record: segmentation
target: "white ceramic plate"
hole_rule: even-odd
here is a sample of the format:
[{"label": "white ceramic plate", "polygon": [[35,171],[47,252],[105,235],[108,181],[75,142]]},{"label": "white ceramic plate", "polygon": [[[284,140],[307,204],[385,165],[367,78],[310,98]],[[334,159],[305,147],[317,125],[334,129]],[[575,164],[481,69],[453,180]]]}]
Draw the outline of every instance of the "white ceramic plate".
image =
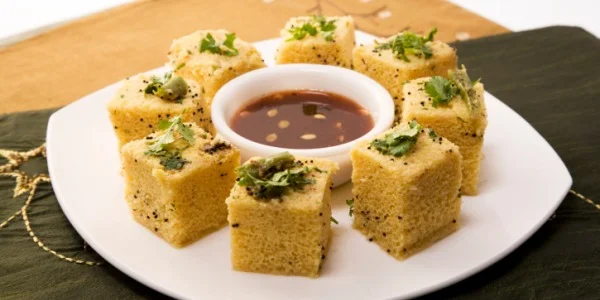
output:
[{"label": "white ceramic plate", "polygon": [[[314,279],[235,272],[230,266],[229,233],[227,227],[181,250],[174,249],[134,221],[130,216],[124,197],[124,184],[119,172],[120,166],[116,141],[104,106],[118,87],[113,84],[63,108],[50,117],[47,135],[48,165],[55,193],[65,214],[82,237],[111,264],[142,283],[163,293],[177,298],[210,299],[380,299],[413,297],[447,286],[481,270],[505,256],[531,236],[552,214],[571,186],[572,180],[565,166],[553,149],[525,120],[493,96],[485,94],[490,121],[485,138],[480,195],[463,198],[462,229],[403,262],[396,261],[352,228],[344,200],[351,197],[349,183],[334,190],[333,213],[340,225],[333,225],[332,244],[320,278]],[[255,43],[268,64],[272,64],[278,39]],[[358,32],[357,43],[369,43],[374,37]]]}]

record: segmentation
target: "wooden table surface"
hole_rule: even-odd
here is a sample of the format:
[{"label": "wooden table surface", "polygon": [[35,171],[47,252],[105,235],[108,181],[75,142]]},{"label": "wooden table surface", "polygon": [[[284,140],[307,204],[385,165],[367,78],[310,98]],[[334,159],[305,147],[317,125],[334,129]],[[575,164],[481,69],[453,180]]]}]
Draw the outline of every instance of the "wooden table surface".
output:
[{"label": "wooden table surface", "polygon": [[252,0],[244,1],[230,0],[208,1],[178,0],[156,0],[136,2],[87,17],[0,50],[0,82],[4,82],[4,90],[0,95],[0,114],[14,112],[63,106],[85,95],[130,75],[165,65],[167,51],[173,39],[199,29],[210,29],[223,28],[236,32],[240,38],[250,42],[277,37],[280,29],[288,18],[300,15],[353,15],[359,29],[378,36],[388,36],[405,29],[423,33],[436,26],[439,30],[438,38],[448,42],[458,39],[474,38],[508,32],[506,28],[443,0],[416,1],[406,0]]}]

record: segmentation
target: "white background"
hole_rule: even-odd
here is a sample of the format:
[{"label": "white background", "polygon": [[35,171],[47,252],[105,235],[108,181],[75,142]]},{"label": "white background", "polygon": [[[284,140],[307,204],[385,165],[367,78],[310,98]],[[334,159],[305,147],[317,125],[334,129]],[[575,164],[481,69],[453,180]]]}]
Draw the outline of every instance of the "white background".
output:
[{"label": "white background", "polygon": [[[600,22],[598,18],[600,11],[600,1],[596,0],[489,0],[450,0],[453,2],[506,27],[514,31],[518,31],[553,25],[566,25],[581,26],[600,38]],[[88,0],[80,1],[58,0],[0,0],[0,46],[10,44],[35,35],[61,23],[132,1],[133,0]]]}]

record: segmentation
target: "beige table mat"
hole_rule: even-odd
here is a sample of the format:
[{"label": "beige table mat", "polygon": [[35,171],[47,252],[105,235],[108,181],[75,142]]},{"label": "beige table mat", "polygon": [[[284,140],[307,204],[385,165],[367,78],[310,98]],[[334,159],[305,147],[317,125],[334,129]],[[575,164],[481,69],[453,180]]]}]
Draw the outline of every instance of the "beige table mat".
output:
[{"label": "beige table mat", "polygon": [[278,36],[279,28],[292,16],[313,14],[334,15],[353,15],[359,29],[380,36],[387,36],[407,28],[417,32],[425,32],[435,25],[439,30],[439,38],[445,41],[452,41],[458,38],[473,38],[507,32],[505,28],[448,2],[440,0],[421,1],[411,0],[234,0],[203,1],[181,0],[156,0],[136,2],[87,17],[0,50],[0,79],[4,88],[0,96],[0,113],[5,113],[62,106],[127,76],[163,65],[166,60],[166,53],[171,42],[175,38],[198,29],[223,28],[236,32],[240,38],[249,41],[257,41]]}]

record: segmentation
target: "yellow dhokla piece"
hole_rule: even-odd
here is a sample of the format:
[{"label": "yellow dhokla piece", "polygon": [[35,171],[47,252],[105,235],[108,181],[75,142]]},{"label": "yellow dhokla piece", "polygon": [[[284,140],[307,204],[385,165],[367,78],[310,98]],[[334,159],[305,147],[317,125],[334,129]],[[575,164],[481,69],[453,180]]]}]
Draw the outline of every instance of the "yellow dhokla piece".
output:
[{"label": "yellow dhokla piece", "polygon": [[229,212],[228,219],[230,225],[231,241],[231,260],[234,269],[240,271],[287,275],[296,275],[312,277],[317,277],[326,254],[330,237],[331,197],[331,176],[338,169],[335,163],[325,160],[296,157],[307,166],[317,167],[324,172],[314,170],[307,174],[307,178],[314,179],[314,184],[305,185],[301,191],[290,191],[278,199],[265,200],[257,199],[250,195],[244,186],[236,184],[233,188],[227,202]]},{"label": "yellow dhokla piece", "polygon": [[424,84],[431,78],[421,78],[405,84],[403,91],[404,102],[402,120],[416,120],[424,126],[433,128],[437,134],[446,138],[459,147],[463,158],[462,169],[462,193],[466,195],[473,195],[477,194],[484,135],[487,124],[486,109],[484,99],[484,84],[478,83],[473,86],[475,99],[479,107],[475,110],[469,108],[464,100],[458,95],[449,101],[447,105],[439,105],[433,108],[431,98],[424,90]]},{"label": "yellow dhokla piece", "polygon": [[135,140],[122,147],[121,153],[125,183],[126,199],[135,220],[175,247],[182,247],[197,240],[206,234],[226,224],[227,212],[225,201],[235,181],[235,169],[240,163],[240,151],[227,143],[213,139],[210,135],[192,123],[185,124],[192,129],[196,141],[182,152],[181,156],[186,162],[180,170],[168,170],[160,163],[161,158],[147,155],[148,145],[157,138],[157,134],[153,134],[141,140]]},{"label": "yellow dhokla piece", "polygon": [[395,103],[396,114],[398,122],[402,107],[402,86],[406,81],[428,76],[446,76],[448,71],[456,68],[458,60],[455,49],[445,43],[436,40],[425,44],[431,51],[431,57],[427,58],[423,55],[416,56],[407,54],[408,62],[399,57],[390,49],[375,50],[379,45],[394,40],[397,35],[368,45],[360,45],[355,48],[353,52],[353,65],[355,70],[366,75],[375,80],[388,90]]},{"label": "yellow dhokla piece", "polygon": [[140,74],[124,80],[121,86],[107,105],[108,112],[120,147],[130,141],[142,138],[156,131],[156,125],[160,120],[182,114],[182,119],[186,122],[192,122],[211,133],[215,133],[210,116],[210,107],[204,99],[201,86],[192,80],[186,80],[189,89],[186,96],[179,102],[164,100],[154,95],[145,93],[145,89],[152,80],[152,75]]},{"label": "yellow dhokla piece", "polygon": [[[348,16],[338,17],[324,17],[323,22],[333,22],[336,28],[328,33],[322,31],[320,24],[315,17],[306,17],[296,17],[289,20],[281,31],[282,41],[277,51],[276,58],[276,64],[301,63],[309,63],[316,64],[333,65],[350,68],[352,64],[352,52],[355,42],[354,22],[352,18]],[[306,24],[310,24],[318,31],[314,36],[307,34],[301,39],[294,39],[294,35],[291,31],[297,28],[301,28]]]},{"label": "yellow dhokla piece", "polygon": [[[399,157],[382,154],[372,146],[369,141],[364,141],[356,145],[351,152],[353,168],[352,178],[353,186],[353,209],[354,215],[353,226],[366,236],[369,241],[377,243],[382,249],[397,259],[401,260],[425,248],[458,229],[461,204],[459,189],[461,180],[461,156],[457,146],[442,137],[430,136],[430,129],[422,129],[416,138],[416,142],[409,152]],[[393,128],[377,137],[381,138],[397,128]]]},{"label": "yellow dhokla piece", "polygon": [[[229,32],[224,30],[200,30],[174,40],[169,51],[168,56],[171,65],[177,74],[185,78],[191,78],[202,84],[205,89],[205,95],[210,103],[218,90],[225,84],[236,77],[245,73],[265,66],[264,62],[260,54],[253,45],[238,38],[233,39],[233,45],[236,50],[229,49],[223,44],[226,40]],[[202,40],[206,39],[210,39],[209,34],[214,40],[214,44],[224,51],[221,54],[208,51],[200,52]]]}]

